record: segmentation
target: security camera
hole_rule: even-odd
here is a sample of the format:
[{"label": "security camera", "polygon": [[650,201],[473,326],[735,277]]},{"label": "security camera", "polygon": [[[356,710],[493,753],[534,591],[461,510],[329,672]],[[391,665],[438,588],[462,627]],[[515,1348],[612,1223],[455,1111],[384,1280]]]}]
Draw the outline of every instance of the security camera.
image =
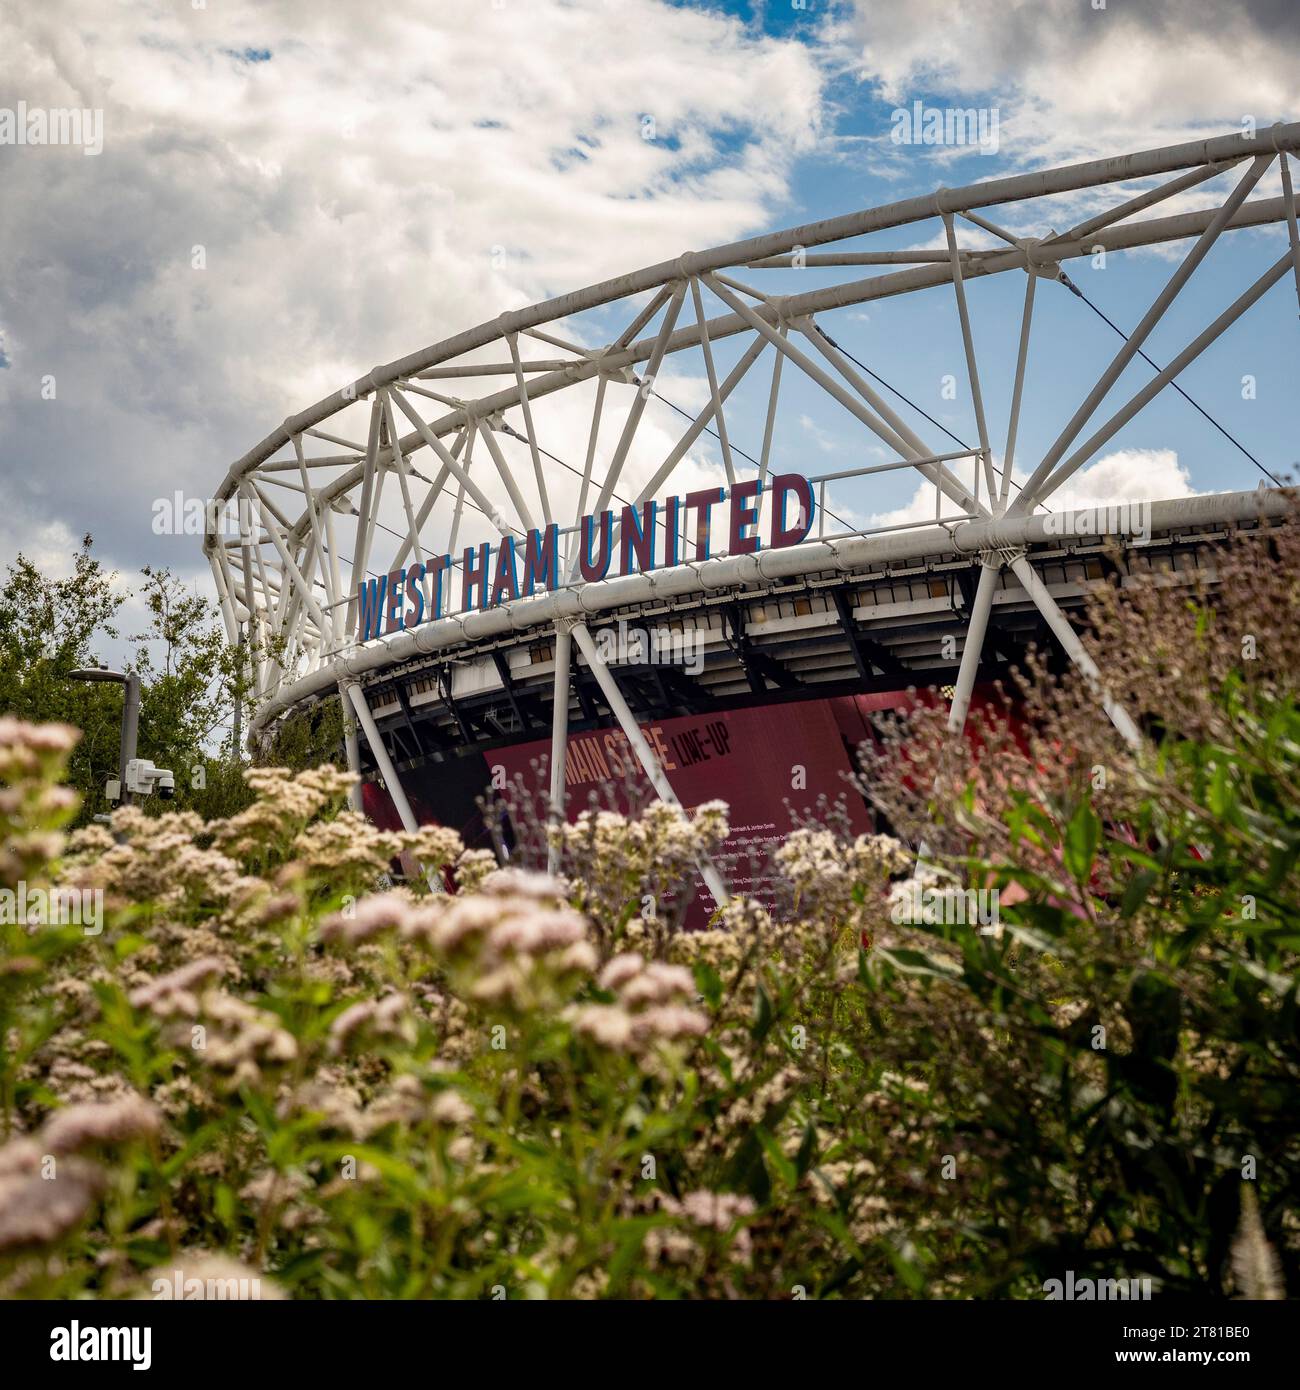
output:
[{"label": "security camera", "polygon": [[156,788],[163,799],[172,799],[175,795],[175,784],[174,775],[171,770],[156,767],[151,760],[144,759],[132,759],[127,763],[126,790],[134,796],[149,796]]}]

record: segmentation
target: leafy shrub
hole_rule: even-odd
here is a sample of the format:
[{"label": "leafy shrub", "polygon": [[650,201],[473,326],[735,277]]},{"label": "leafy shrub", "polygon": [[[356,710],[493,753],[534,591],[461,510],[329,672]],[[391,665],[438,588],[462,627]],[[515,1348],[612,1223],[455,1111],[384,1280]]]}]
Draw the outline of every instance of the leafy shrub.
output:
[{"label": "leafy shrub", "polygon": [[[348,780],[336,770],[251,769],[252,805],[223,821],[131,810],[64,838],[76,802],[56,786],[74,733],[0,720],[0,887],[61,885],[103,895],[103,930],[0,923],[0,1288],[9,1295],[148,1295],[161,1269],[194,1281],[253,1278],[262,1297],[1038,1297],[1055,1277],[1150,1277],[1162,1293],[1273,1294],[1296,1281],[1297,881],[1300,721],[1294,697],[1297,540],[1284,527],[1267,570],[1241,550],[1223,554],[1215,605],[1162,590],[1098,595],[1093,640],[1118,696],[1157,734],[1138,755],[1113,738],[1085,688],[1039,676],[1022,693],[1023,724],[987,719],[968,743],[940,738],[941,711],[920,709],[871,757],[867,783],[894,826],[931,847],[924,881],[899,841],[803,824],[771,862],[780,911],[736,900],[702,933],[670,930],[641,909],[726,836],[726,808],[713,803],[691,820],[658,807],[631,821],[600,811],[563,831],[567,880],[496,864],[440,828],[384,834],[340,806]],[[902,911],[918,884],[999,892],[998,922],[984,926]],[[401,852],[428,872],[407,887],[378,883]],[[426,891],[453,864],[458,894]]]}]

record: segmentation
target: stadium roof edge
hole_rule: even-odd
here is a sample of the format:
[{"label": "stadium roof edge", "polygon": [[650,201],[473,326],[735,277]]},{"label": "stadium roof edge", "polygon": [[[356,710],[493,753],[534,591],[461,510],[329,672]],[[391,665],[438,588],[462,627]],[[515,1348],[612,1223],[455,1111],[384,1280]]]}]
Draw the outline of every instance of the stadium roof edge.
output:
[{"label": "stadium roof edge", "polygon": [[830,570],[850,572],[897,561],[979,554],[1096,535],[1096,513],[1114,508],[1144,506],[1150,509],[1146,520],[1153,535],[1182,528],[1269,520],[1284,517],[1293,507],[1290,492],[1262,487],[1252,491],[1201,495],[1143,503],[1118,501],[1104,506],[915,529],[883,535],[828,539],[750,555],[724,557],[558,589],[486,610],[446,617],[351,650],[282,689],[256,711],[252,731],[263,728],[283,712],[348,680],[459,645],[544,627],[566,618],[579,620],[636,603],[681,597]]}]

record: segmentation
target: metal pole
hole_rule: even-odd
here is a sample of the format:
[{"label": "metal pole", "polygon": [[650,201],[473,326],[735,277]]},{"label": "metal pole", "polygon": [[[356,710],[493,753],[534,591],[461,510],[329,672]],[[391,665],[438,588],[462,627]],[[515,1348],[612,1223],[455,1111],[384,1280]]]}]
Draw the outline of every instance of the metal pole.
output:
[{"label": "metal pole", "polygon": [[345,685],[340,682],[339,689],[344,721],[346,758],[348,768],[355,780],[348,793],[348,799],[351,809],[359,813],[363,811],[359,741],[356,721],[349,709],[350,699]]},{"label": "metal pole", "polygon": [[1289,237],[1292,249],[1297,298],[1300,302],[1300,229],[1298,225],[1291,177],[1286,154],[1281,154],[1280,159],[1280,170],[1286,210]]},{"label": "metal pole", "polygon": [[[345,685],[340,682],[340,689],[346,689],[366,735],[368,743],[406,832],[415,832],[419,827],[395,768],[384,745],[359,683],[353,681]],[[441,875],[420,864],[431,894],[439,894],[445,891]],[[355,727],[349,739],[348,754],[350,766],[355,755],[355,770],[359,771],[359,748]],[[355,808],[360,810],[360,786],[357,782]]]},{"label": "metal pole", "polygon": [[960,734],[964,728],[980,659],[1000,567],[997,561],[984,560],[968,621],[967,633],[948,723],[949,733]]},{"label": "metal pole", "polygon": [[[681,804],[639,727],[616,682],[601,657],[585,624],[578,622],[573,626],[573,636],[599,684],[605,698],[659,798],[680,810]],[[717,868],[707,856],[702,854],[698,861],[703,879],[718,907],[725,907],[730,901],[730,895]]]},{"label": "metal pole", "polygon": [[419,828],[397,773],[380,735],[359,683],[350,682],[345,687],[365,734],[373,755],[405,829],[412,833]]},{"label": "metal pole", "polygon": [[[565,783],[572,635],[572,622],[560,621],[556,626],[550,771],[550,820],[553,831],[565,824]],[[553,840],[548,846],[548,873],[557,874],[560,864],[560,844]]]},{"label": "metal pole", "polygon": [[240,756],[242,732],[242,682],[245,670],[244,653],[244,633],[242,624],[236,624],[236,686],[234,692],[232,726],[232,747],[234,756],[237,760]]},{"label": "metal pole", "polygon": [[1109,695],[1103,684],[1099,668],[1083,647],[1068,620],[1057,605],[1026,557],[1021,556],[1011,561],[1011,567],[1067,654],[1099,695],[1103,708],[1120,734],[1133,749],[1140,750],[1144,744],[1141,732],[1123,707]]},{"label": "metal pole", "polygon": [[718,379],[708,332],[699,279],[692,278],[691,285],[696,321],[700,331],[700,345],[704,359],[718,438],[721,449],[728,487],[734,487],[736,479],[732,456],[721,402],[718,392]]},{"label": "metal pole", "polygon": [[122,718],[120,752],[121,801],[123,805],[131,804],[131,797],[127,790],[127,764],[137,757],[138,730],[141,687],[138,673],[129,670],[125,676],[123,713]]},{"label": "metal pole", "polygon": [[499,475],[515,509],[520,525],[525,533],[535,527],[534,518],[514,479],[508,463],[496,440],[494,431],[488,419],[476,420],[478,432],[482,437]]},{"label": "metal pole", "polygon": [[992,505],[996,495],[988,433],[977,366],[977,361],[952,215],[946,214],[943,220],[951,260],[952,276],[968,370],[968,377],[976,419],[987,489]]},{"label": "metal pole", "polygon": [[1002,464],[1002,477],[994,512],[1000,516],[1005,512],[1011,485],[1015,451],[1032,320],[1035,288],[1037,277],[1031,265],[1027,265],[1026,287],[1016,372],[1006,442]]},{"label": "metal pole", "polygon": [[518,347],[518,334],[510,334],[508,338],[508,344],[516,377],[516,381],[538,490],[544,525],[549,526],[553,520],[536,437],[523,367]]}]

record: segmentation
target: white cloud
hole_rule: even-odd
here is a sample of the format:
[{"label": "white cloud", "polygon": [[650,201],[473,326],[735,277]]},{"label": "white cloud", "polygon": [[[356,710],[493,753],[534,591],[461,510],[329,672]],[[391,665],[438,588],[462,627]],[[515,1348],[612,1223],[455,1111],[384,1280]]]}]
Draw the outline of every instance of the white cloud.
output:
[{"label": "white cloud", "polygon": [[1175,450],[1167,448],[1127,448],[1105,455],[1078,471],[1047,500],[1052,510],[1087,507],[1120,501],[1164,500],[1198,495],[1186,468],[1179,460]]},{"label": "white cloud", "polygon": [[0,571],[14,562],[21,554],[51,579],[64,579],[73,572],[73,556],[81,541],[61,520],[35,518],[24,512],[7,509],[6,522],[0,530]]},{"label": "white cloud", "polygon": [[834,453],[840,448],[839,441],[824,429],[817,424],[809,414],[805,413],[800,415],[798,423],[801,430],[806,437],[810,438],[819,450],[823,453]]},{"label": "white cloud", "polygon": [[[1081,469],[1048,498],[1047,506],[1054,511],[1130,501],[1171,499],[1198,495],[1187,471],[1172,448],[1127,448],[1107,454]],[[899,508],[872,515],[865,524],[868,529],[894,527],[916,522],[933,521],[935,514],[935,491],[932,484],[921,482],[909,501]],[[1013,467],[1013,483],[1024,485],[1029,475]],[[956,505],[944,500],[943,515],[954,514]]]},{"label": "white cloud", "polygon": [[[64,148],[6,150],[0,320],[9,367],[0,371],[0,406],[7,416],[4,468],[37,528],[57,517],[72,536],[93,528],[102,550],[129,567],[145,559],[188,567],[198,554],[192,536],[169,546],[150,532],[153,499],[181,487],[194,496],[212,491],[229,465],[285,418],[370,368],[530,301],[771,225],[794,162],[818,137],[823,75],[804,43],[760,37],[733,19],[656,0],[509,0],[499,8],[480,0],[400,0],[363,9],[305,1],[114,7],[57,0],[7,14],[0,89],[33,105],[104,108],[104,151],[95,158]],[[576,430],[550,446],[567,457],[586,437]],[[40,379],[55,377],[56,399],[40,400]],[[680,381],[683,397],[699,399],[699,385]]]},{"label": "white cloud", "polygon": [[890,102],[901,106],[930,93],[980,100],[998,110],[1002,152],[1016,161],[1052,165],[1094,155],[1152,147],[1236,127],[1247,117],[1262,126],[1278,119],[1294,119],[1300,87],[1296,74],[1300,44],[1290,0],[1247,0],[1226,8],[1209,0],[1150,0],[1138,7],[1114,4],[1099,9],[1077,0],[967,0],[956,7],[945,0],[915,0],[904,6],[853,0],[829,33],[846,63]]},{"label": "white cloud", "polygon": [[[973,156],[968,146],[895,145],[885,122],[844,149],[846,157],[878,178],[927,186],[973,182],[1018,169],[1052,167],[1292,121],[1300,114],[1300,28],[1296,27],[1293,0],[1244,0],[1227,8],[1210,0],[1145,0],[1139,7],[1116,3],[1096,9],[1084,0],[914,0],[906,6],[850,0],[825,28],[828,53],[883,101],[910,111],[912,103],[984,111],[989,122],[996,118],[997,156]],[[1070,193],[1053,199],[1052,214],[1077,222],[1153,186],[1150,180]],[[1169,216],[1204,208],[1241,170],[1171,197],[1143,216]],[[1027,203],[1006,209],[1000,220],[1017,235],[1043,235],[1042,215]],[[1262,179],[1254,196],[1278,196],[1282,187],[1275,167]],[[1158,246],[1140,254],[1168,260],[1175,250]]]}]

